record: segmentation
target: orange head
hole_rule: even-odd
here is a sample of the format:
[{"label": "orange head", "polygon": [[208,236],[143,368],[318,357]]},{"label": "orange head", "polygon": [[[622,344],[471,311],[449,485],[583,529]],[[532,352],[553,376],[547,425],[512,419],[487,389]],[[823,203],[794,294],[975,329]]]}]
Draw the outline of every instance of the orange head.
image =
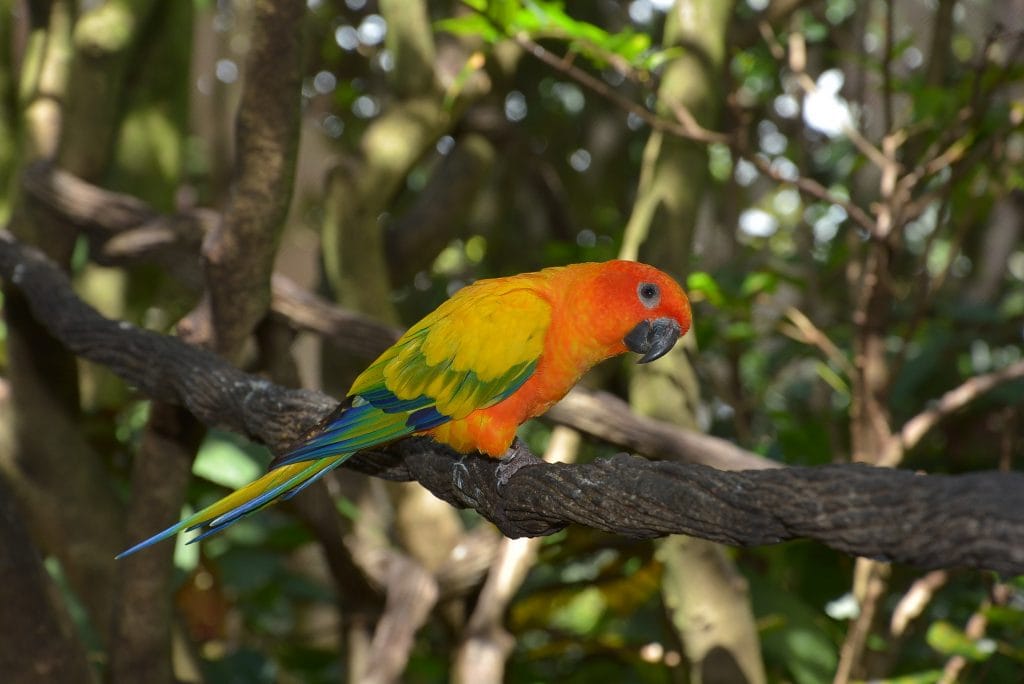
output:
[{"label": "orange head", "polygon": [[628,261],[610,261],[601,263],[580,265],[567,302],[577,320],[583,322],[589,335],[603,347],[604,355],[615,355],[629,350],[641,354],[640,363],[650,362],[666,354],[691,326],[691,312],[688,298],[678,283],[667,274],[649,265]]}]

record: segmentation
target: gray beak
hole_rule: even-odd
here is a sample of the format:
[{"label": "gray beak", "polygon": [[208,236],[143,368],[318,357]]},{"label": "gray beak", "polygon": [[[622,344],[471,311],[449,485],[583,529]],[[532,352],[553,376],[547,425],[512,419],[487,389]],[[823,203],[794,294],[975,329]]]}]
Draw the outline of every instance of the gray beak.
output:
[{"label": "gray beak", "polygon": [[673,318],[663,317],[653,320],[647,320],[640,323],[627,334],[623,341],[629,350],[643,355],[637,363],[648,363],[661,357],[671,350],[681,335],[681,327]]}]

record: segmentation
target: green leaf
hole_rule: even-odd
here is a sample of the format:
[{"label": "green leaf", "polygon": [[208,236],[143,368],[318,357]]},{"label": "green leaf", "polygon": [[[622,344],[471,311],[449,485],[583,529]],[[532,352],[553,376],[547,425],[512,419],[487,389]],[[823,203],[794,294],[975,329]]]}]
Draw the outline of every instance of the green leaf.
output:
[{"label": "green leaf", "polygon": [[687,279],[687,287],[692,296],[696,299],[703,298],[716,307],[722,307],[725,301],[725,298],[719,286],[712,276],[706,272],[698,271],[690,274]]},{"label": "green leaf", "polygon": [[774,291],[778,283],[778,278],[776,274],[767,272],[760,271],[747,275],[741,286],[741,293],[743,297],[748,298],[763,292],[770,292]]},{"label": "green leaf", "polygon": [[970,637],[959,628],[946,621],[937,621],[931,625],[927,633],[926,641],[933,649],[946,656],[960,656],[976,662],[982,662],[988,659],[996,650],[996,642],[990,639],[984,638],[975,640]]},{"label": "green leaf", "polygon": [[676,46],[669,48],[655,51],[647,54],[640,62],[643,68],[649,71],[656,70],[664,64],[668,62],[681,57],[686,53],[682,47]]},{"label": "green leaf", "polygon": [[724,335],[727,340],[740,342],[753,340],[756,336],[756,332],[752,324],[746,321],[738,321],[729,324],[725,330]]},{"label": "green leaf", "polygon": [[238,444],[219,434],[212,434],[202,443],[193,467],[193,474],[230,489],[237,489],[254,480],[262,474],[263,468]]},{"label": "green leaf", "polygon": [[492,0],[487,3],[486,15],[501,27],[505,29],[506,33],[512,33],[516,31],[528,30],[532,27],[536,27],[536,21],[529,10],[523,8],[522,3],[517,0]]},{"label": "green leaf", "polygon": [[551,626],[582,635],[590,634],[597,626],[604,614],[606,609],[605,601],[600,591],[595,587],[588,587],[574,596],[568,603],[551,616]]},{"label": "green leaf", "polygon": [[1019,628],[1024,626],[1024,610],[1006,606],[989,606],[982,611],[988,621],[992,624],[996,624]]},{"label": "green leaf", "polygon": [[463,36],[476,36],[488,43],[495,43],[503,37],[491,21],[481,14],[466,14],[458,17],[440,20],[434,23],[435,30]]},{"label": "green leaf", "polygon": [[335,507],[339,514],[352,521],[358,520],[360,516],[360,509],[356,503],[347,497],[342,496],[335,499]]},{"label": "green leaf", "polygon": [[927,670],[915,673],[884,679],[885,684],[932,684],[941,680],[944,673],[940,668],[935,670]]},{"label": "green leaf", "polygon": [[650,35],[627,30],[616,34],[607,34],[602,46],[634,63],[638,61],[651,47]]}]

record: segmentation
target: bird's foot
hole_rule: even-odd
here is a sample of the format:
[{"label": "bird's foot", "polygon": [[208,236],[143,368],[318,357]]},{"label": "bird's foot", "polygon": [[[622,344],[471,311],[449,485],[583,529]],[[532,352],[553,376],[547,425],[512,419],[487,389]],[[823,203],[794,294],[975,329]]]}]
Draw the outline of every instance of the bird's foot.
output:
[{"label": "bird's foot", "polygon": [[540,464],[545,462],[529,450],[517,436],[510,447],[502,457],[495,471],[498,489],[504,487],[517,472],[524,467]]},{"label": "bird's foot", "polygon": [[463,490],[464,483],[470,472],[464,462],[466,456],[463,456],[452,463],[452,482],[456,489]]},{"label": "bird's foot", "polygon": [[[474,496],[465,490],[465,483],[469,476],[469,470],[464,462],[467,457],[465,455],[453,462],[452,469],[452,483],[457,494],[467,506],[475,507],[479,496]],[[478,489],[475,493],[479,495]]]}]

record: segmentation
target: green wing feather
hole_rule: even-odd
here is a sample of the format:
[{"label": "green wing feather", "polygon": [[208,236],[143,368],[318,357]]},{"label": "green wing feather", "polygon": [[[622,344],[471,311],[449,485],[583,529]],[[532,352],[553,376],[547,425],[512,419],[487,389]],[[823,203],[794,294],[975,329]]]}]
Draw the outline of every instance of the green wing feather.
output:
[{"label": "green wing feather", "polygon": [[[480,408],[485,408],[506,398],[523,384],[535,369],[540,357],[551,318],[551,305],[534,290],[508,286],[507,281],[483,281],[464,289],[412,328],[392,347],[356,379],[349,394],[364,397],[379,407],[389,410],[406,402],[426,401],[440,413],[452,419],[459,419]],[[395,397],[390,403],[376,399],[381,393]]]}]

